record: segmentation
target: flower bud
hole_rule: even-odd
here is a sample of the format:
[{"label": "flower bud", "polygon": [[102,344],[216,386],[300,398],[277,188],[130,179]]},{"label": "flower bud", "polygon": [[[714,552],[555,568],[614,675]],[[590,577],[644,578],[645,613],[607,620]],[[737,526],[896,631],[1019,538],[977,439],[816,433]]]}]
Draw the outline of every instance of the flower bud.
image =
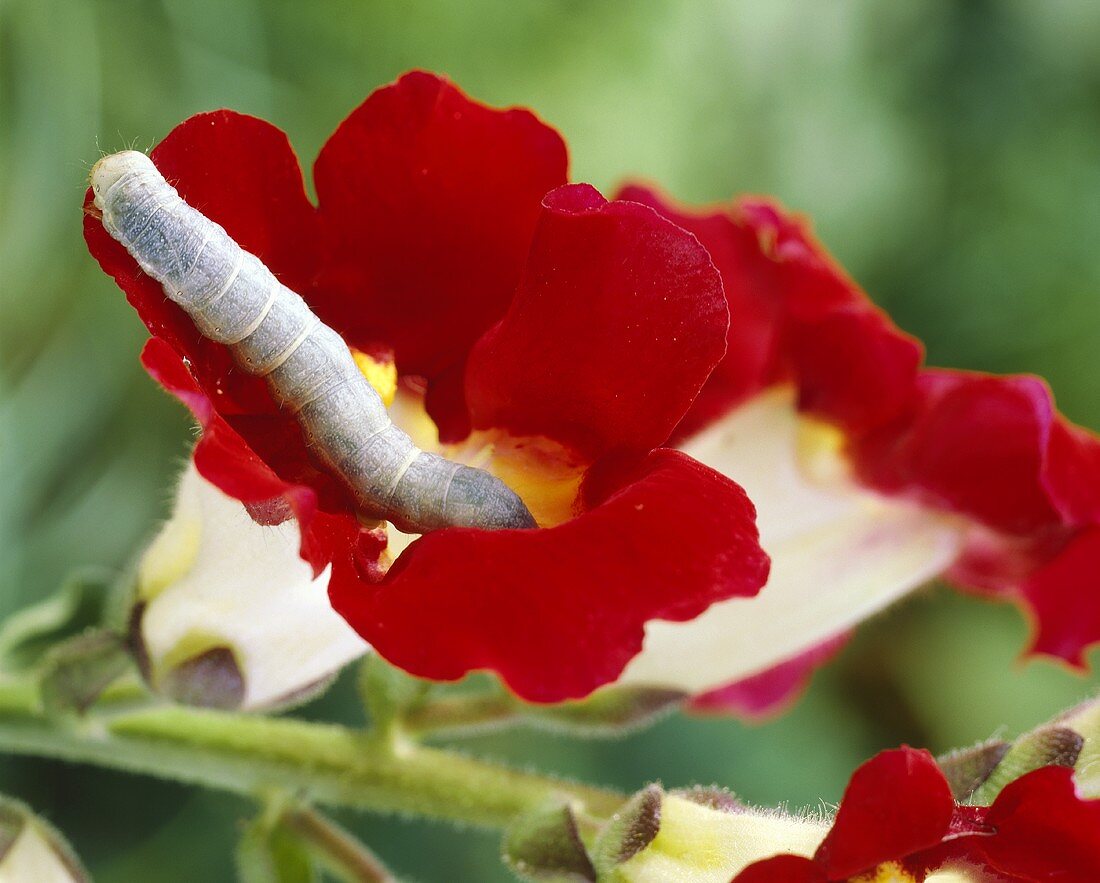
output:
[{"label": "flower bud", "polygon": [[811,856],[827,832],[827,826],[814,818],[801,818],[746,808],[728,796],[708,789],[670,794],[653,784],[635,796],[616,815],[601,834],[593,850],[600,883],[656,883],[660,881],[691,881],[695,883],[726,883],[752,862],[781,853]]},{"label": "flower bud", "polygon": [[250,710],[284,706],[311,696],[348,662],[362,655],[369,648],[329,605],[327,593],[328,570],[315,579],[308,564],[299,557],[300,530],[293,519],[269,527],[255,523],[243,504],[229,497],[199,475],[192,462],[182,476],[172,516],[144,554],[139,567],[136,603],[131,618],[131,640],[146,678],[154,689],[182,703],[210,707]]},{"label": "flower bud", "polygon": [[0,881],[47,883],[90,883],[91,879],[65,840],[54,828],[35,816],[25,805],[9,798],[0,798]]}]

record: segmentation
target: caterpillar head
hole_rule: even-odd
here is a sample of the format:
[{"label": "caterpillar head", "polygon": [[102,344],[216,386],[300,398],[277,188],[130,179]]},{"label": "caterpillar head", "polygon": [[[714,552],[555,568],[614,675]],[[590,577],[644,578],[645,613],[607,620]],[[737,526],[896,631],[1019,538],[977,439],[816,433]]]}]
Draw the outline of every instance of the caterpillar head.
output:
[{"label": "caterpillar head", "polygon": [[129,150],[105,156],[96,162],[91,171],[90,178],[95,206],[102,211],[106,194],[114,184],[126,175],[136,172],[156,172],[155,166],[147,155],[138,151]]}]

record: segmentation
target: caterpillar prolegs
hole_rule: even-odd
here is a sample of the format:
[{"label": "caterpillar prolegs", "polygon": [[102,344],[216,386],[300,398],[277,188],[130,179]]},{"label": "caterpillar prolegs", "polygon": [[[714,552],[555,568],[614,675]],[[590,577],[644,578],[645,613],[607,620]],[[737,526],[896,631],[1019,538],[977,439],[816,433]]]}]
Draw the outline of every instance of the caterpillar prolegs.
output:
[{"label": "caterpillar prolegs", "polygon": [[491,529],[535,527],[534,519],[518,496],[494,475],[421,450],[390,419],[381,398],[356,366],[348,346],[336,332],[321,322],[299,295],[280,283],[258,258],[242,249],[222,227],[185,203],[143,152],[127,151],[100,158],[90,173],[94,199],[106,230],[127,249],[145,272],[162,284],[167,295],[187,312],[203,336],[227,346],[242,369],[265,379],[280,405],[294,413],[318,460],[348,487],[365,517],[385,518],[404,531],[420,533],[453,525]]}]

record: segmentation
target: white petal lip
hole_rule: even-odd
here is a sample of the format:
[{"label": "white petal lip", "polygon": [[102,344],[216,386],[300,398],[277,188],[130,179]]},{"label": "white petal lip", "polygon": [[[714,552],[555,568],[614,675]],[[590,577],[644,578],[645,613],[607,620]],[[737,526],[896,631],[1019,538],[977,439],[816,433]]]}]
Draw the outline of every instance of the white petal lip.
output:
[{"label": "white petal lip", "polygon": [[695,694],[765,671],[845,631],[944,571],[960,554],[963,527],[957,520],[865,491],[846,477],[842,460],[814,463],[808,474],[802,449],[806,423],[796,414],[792,390],[782,388],[757,397],[683,445],[684,451],[740,483],[756,506],[762,545],[773,559],[769,581],[756,598],[736,598],[717,604],[687,623],[651,622],[647,627],[644,649],[629,665],[619,683],[677,688]]},{"label": "white petal lip", "polygon": [[[162,561],[172,558],[168,549],[178,538],[191,547],[190,567],[175,568],[167,585],[149,601],[142,619],[142,636],[156,677],[159,663],[188,635],[199,634],[233,649],[245,680],[244,710],[269,706],[329,676],[370,649],[331,607],[327,595],[328,569],[314,580],[310,567],[299,556],[300,531],[294,519],[277,526],[257,526],[243,506],[200,477],[191,462],[182,477],[174,513],[151,548]],[[142,579],[155,578],[142,563]]]}]

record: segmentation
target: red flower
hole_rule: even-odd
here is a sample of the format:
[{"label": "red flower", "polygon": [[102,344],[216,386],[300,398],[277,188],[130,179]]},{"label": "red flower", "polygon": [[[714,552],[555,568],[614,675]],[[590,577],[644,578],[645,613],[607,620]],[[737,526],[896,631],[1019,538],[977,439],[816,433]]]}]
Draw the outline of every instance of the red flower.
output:
[{"label": "red flower", "polygon": [[[1100,565],[1100,439],[1057,414],[1047,385],[1035,377],[1001,377],[922,367],[922,347],[873,305],[812,237],[806,224],[766,200],[743,199],[728,207],[698,212],[679,207],[649,189],[628,186],[620,197],[651,205],[676,224],[697,234],[721,271],[731,312],[726,354],[673,434],[678,447],[743,483],[757,507],[762,544],[772,557],[772,577],[757,601],[717,605],[694,628],[690,641],[699,653],[709,640],[737,688],[708,695],[705,706],[713,708],[730,695],[734,710],[760,710],[791,695],[775,688],[781,681],[796,691],[827,654],[816,646],[836,647],[837,635],[939,573],[965,588],[1014,599],[1024,605],[1036,624],[1031,649],[1082,666],[1084,649],[1100,639],[1100,595],[1093,584]],[[661,682],[658,663],[638,658],[626,675],[635,682]],[[764,606],[788,611],[787,620],[769,633]],[[786,666],[777,676],[766,674],[778,662]],[[686,684],[692,672],[671,675]],[[707,676],[715,677],[720,667],[710,663]],[[661,655],[673,656],[670,637]],[[672,633],[658,623],[653,635]],[[759,640],[740,642],[746,630]]]},{"label": "red flower", "polygon": [[646,621],[691,619],[718,599],[755,594],[767,575],[767,559],[758,546],[752,506],[738,486],[679,452],[654,449],[667,439],[724,353],[728,315],[719,275],[699,241],[645,205],[605,199],[587,185],[566,185],[566,150],[558,134],[524,110],[494,110],[472,102],[441,77],[415,72],[376,92],[335,131],[314,165],[318,207],[307,199],[299,166],[283,133],[259,120],[225,111],[195,116],[177,127],[151,154],[159,169],[189,203],[224,226],[243,247],[257,255],[357,351],[390,354],[405,385],[400,412],[435,419],[417,443],[464,442],[449,454],[483,460],[521,494],[542,527],[531,531],[441,530],[414,541],[386,573],[380,532],[359,527],[350,496],[312,460],[294,419],[277,408],[264,382],[235,368],[226,349],[201,337],[187,318],[90,215],[84,229],[91,252],[120,285],[154,336],[142,357],[151,374],[192,409],[205,430],[194,454],[199,472],[266,522],[294,514],[302,525],[302,554],[318,571],[332,562],[332,603],[381,654],[417,675],[448,680],[475,668],[492,668],[526,699],[555,700],[580,696],[613,679],[640,648]]},{"label": "red flower", "polygon": [[1052,879],[1073,883],[1100,880],[1100,801],[1081,799],[1075,791],[1071,768],[1045,767],[1026,774],[1005,787],[989,808],[956,805],[947,782],[929,753],[907,747],[878,754],[855,772],[846,790],[833,825],[811,859],[788,854],[756,862],[734,877],[735,883],[831,883],[835,881],[921,881],[937,870],[954,870],[964,880],[980,869],[975,879],[1009,882]]}]

